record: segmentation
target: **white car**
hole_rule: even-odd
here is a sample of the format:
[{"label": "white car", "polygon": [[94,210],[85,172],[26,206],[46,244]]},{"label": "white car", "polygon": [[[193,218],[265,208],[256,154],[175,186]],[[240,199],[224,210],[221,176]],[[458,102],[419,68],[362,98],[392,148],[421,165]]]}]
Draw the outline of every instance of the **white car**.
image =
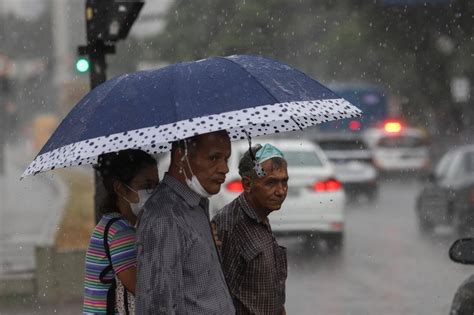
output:
[{"label": "white car", "polygon": [[[270,219],[273,232],[278,235],[285,236],[300,236],[305,238],[308,247],[313,248],[318,240],[322,240],[326,242],[328,249],[335,251],[342,249],[344,235],[345,205],[346,197],[341,183],[335,179],[335,173],[332,165],[319,147],[308,140],[290,139],[264,139],[260,138],[254,141],[261,144],[269,142],[282,150],[288,163],[289,183],[288,195],[281,209],[272,213]],[[220,193],[210,198],[210,206],[211,218],[219,210],[239,196],[242,192],[241,178],[238,172],[238,165],[241,157],[249,148],[248,141],[232,142],[232,154],[228,162],[229,172],[226,177],[226,181],[222,186]],[[169,165],[169,154],[159,156],[159,171],[161,179]]]},{"label": "white car", "polygon": [[375,201],[377,196],[378,186],[377,181],[378,173],[373,164],[373,159],[372,152],[365,143],[360,135],[341,133],[336,134],[326,134],[320,135],[315,140],[322,149],[334,166],[337,179],[342,182],[347,195],[354,197],[361,195],[367,196],[370,201]]},{"label": "white car", "polygon": [[[289,183],[288,195],[281,209],[272,213],[270,219],[273,232],[278,235],[287,236],[301,236],[307,239],[307,244],[312,248],[319,239],[325,240],[329,249],[338,250],[342,248],[344,233],[344,223],[345,193],[341,183],[336,179],[333,167],[323,152],[318,146],[307,140],[291,139],[257,139],[259,144],[270,143],[278,148],[283,152],[288,163]],[[250,148],[247,141],[232,143],[232,154],[228,164],[230,170],[219,194],[211,198],[211,210],[212,214],[239,196],[242,192],[241,178],[238,173],[238,166],[240,158]]]},{"label": "white car", "polygon": [[412,171],[423,172],[428,171],[431,165],[429,141],[426,133],[419,129],[401,126],[398,128],[395,122],[392,128],[376,128],[365,130],[364,137],[372,150],[373,154],[374,163],[379,170],[388,172],[393,171]]}]

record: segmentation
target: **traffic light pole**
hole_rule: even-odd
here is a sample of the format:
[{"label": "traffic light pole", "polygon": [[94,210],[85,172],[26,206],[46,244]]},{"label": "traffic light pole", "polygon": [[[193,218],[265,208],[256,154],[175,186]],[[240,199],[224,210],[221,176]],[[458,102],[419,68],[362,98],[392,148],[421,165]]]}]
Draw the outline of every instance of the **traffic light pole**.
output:
[{"label": "traffic light pole", "polygon": [[107,80],[106,75],[107,66],[106,59],[106,55],[115,53],[115,45],[107,45],[102,42],[104,41],[95,41],[87,46],[79,46],[78,51],[79,55],[87,55],[89,59],[90,69],[89,68],[90,78],[90,82],[91,90],[103,83]]},{"label": "traffic light pole", "polygon": [[[107,68],[105,52],[101,49],[97,49],[99,50],[94,53],[89,54],[90,58],[90,78],[91,90],[106,81],[106,70]],[[98,171],[94,171],[95,192],[94,197],[94,206],[95,222],[98,223],[101,217],[101,204],[105,197],[107,193],[103,184],[102,179]]]},{"label": "traffic light pole", "polygon": [[101,52],[96,52],[98,53],[93,53],[89,55],[90,57],[90,78],[91,90],[106,81],[106,72],[107,66],[106,62],[105,53]]},{"label": "traffic light pole", "polygon": [[[144,0],[86,0],[85,12],[86,20],[87,46],[79,46],[78,51],[79,55],[88,56],[90,65],[89,69],[90,73],[90,82],[91,90],[106,81],[106,72],[107,68],[106,57],[107,54],[115,54],[115,42],[126,38],[131,27],[144,4]],[[99,173],[95,171],[95,192],[94,199],[95,219],[97,223],[101,217],[101,204],[106,195],[106,191]]]},{"label": "traffic light pole", "polygon": [[[94,37],[89,30],[94,17],[93,15],[101,16],[103,13],[94,7],[95,3],[89,0],[86,4],[86,12],[87,46],[79,46],[78,51],[79,55],[87,55],[89,59],[90,88],[93,89],[107,80],[106,72],[107,68],[106,58],[106,54],[111,54],[115,53],[115,46],[111,45],[106,45],[102,40],[94,38]],[[103,184],[99,171],[94,171],[94,181],[95,185],[94,202],[94,215],[96,224],[101,219],[101,204],[106,196],[107,193]]]},{"label": "traffic light pole", "polygon": [[[106,58],[106,54],[110,54],[115,53],[115,46],[106,45],[101,41],[96,41],[92,43],[88,40],[89,44],[88,46],[80,46],[78,50],[80,55],[88,55],[89,59],[90,67],[89,71],[90,75],[90,84],[91,90],[103,83],[107,80],[106,73],[107,67]],[[107,193],[103,185],[101,176],[96,170],[94,173],[95,190],[94,199],[94,206],[95,222],[97,223],[101,217],[101,204]]]}]

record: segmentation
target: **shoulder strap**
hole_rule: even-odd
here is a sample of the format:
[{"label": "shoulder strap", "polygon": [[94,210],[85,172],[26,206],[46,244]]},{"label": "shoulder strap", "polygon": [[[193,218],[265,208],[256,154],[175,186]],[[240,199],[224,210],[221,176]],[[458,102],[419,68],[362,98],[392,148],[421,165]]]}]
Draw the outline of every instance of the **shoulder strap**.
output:
[{"label": "shoulder strap", "polygon": [[106,255],[109,261],[109,265],[101,272],[99,276],[99,280],[103,283],[107,284],[112,282],[115,279],[105,279],[105,277],[109,272],[113,270],[112,261],[110,253],[110,250],[108,242],[108,233],[110,228],[112,224],[121,219],[119,218],[113,218],[108,221],[108,222],[105,227],[103,237],[103,244]]},{"label": "shoulder strap", "polygon": [[112,262],[110,252],[110,248],[108,242],[108,236],[109,230],[112,224],[122,219],[117,217],[116,217],[111,219],[110,219],[106,226],[105,225],[104,234],[104,239],[103,237],[104,243],[104,248],[108,259],[111,264]]},{"label": "shoulder strap", "polygon": [[116,283],[115,278],[105,279],[106,275],[113,270],[112,261],[110,253],[110,250],[108,242],[108,233],[110,228],[112,224],[121,218],[113,218],[108,221],[105,227],[103,237],[103,244],[106,255],[109,261],[109,265],[103,269],[99,276],[100,281],[105,284],[111,284],[111,285],[107,293],[107,304],[106,309],[107,315],[114,315],[115,311],[115,305]]}]

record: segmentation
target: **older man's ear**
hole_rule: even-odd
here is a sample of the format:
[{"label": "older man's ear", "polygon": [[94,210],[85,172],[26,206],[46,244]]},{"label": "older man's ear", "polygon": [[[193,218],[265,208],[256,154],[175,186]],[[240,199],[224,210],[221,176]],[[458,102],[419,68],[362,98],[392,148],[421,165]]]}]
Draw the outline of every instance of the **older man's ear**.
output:
[{"label": "older man's ear", "polygon": [[249,177],[245,176],[242,178],[242,182],[244,190],[246,193],[250,193],[252,188],[252,179]]}]

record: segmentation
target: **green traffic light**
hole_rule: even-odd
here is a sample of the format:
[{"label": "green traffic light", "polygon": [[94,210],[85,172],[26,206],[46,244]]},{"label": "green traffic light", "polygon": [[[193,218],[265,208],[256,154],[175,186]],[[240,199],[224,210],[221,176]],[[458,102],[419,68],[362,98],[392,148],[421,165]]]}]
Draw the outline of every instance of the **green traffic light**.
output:
[{"label": "green traffic light", "polygon": [[88,59],[84,58],[79,58],[76,62],[76,70],[81,73],[84,73],[88,71],[90,66],[89,61]]}]

